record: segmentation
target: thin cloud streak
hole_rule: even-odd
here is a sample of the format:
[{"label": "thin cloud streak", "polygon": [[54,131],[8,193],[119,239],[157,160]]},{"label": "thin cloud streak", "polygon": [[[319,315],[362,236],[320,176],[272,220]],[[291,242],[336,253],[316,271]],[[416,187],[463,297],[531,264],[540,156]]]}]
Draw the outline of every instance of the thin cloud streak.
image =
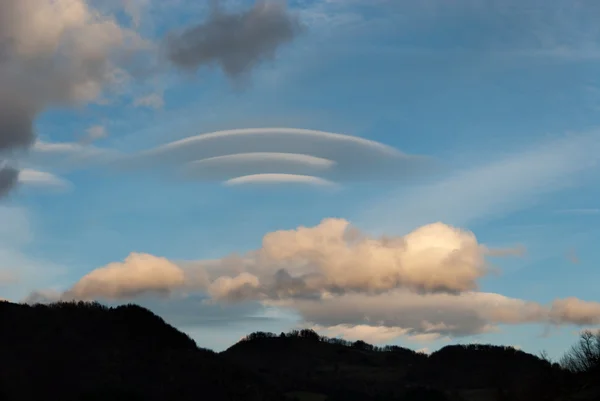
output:
[{"label": "thin cloud streak", "polygon": [[72,184],[68,181],[51,173],[47,172],[30,169],[24,169],[19,172],[19,183],[28,186],[45,188],[63,190],[69,189]]},{"label": "thin cloud streak", "polygon": [[580,215],[595,215],[600,214],[600,209],[596,208],[581,208],[577,209],[568,209],[558,210],[555,212],[559,214]]}]

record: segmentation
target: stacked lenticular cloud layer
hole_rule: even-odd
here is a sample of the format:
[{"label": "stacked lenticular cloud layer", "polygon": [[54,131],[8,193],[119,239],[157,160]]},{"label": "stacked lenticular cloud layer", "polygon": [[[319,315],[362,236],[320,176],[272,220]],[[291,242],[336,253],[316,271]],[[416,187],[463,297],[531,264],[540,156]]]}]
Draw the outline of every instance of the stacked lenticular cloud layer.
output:
[{"label": "stacked lenticular cloud layer", "polygon": [[128,160],[128,166],[138,168],[172,168],[189,178],[206,181],[220,181],[227,185],[236,185],[256,183],[299,183],[329,186],[343,181],[381,179],[399,179],[422,169],[428,161],[425,157],[408,155],[392,147],[359,137],[314,130],[291,128],[248,128],[213,132],[189,137],[142,152]]}]

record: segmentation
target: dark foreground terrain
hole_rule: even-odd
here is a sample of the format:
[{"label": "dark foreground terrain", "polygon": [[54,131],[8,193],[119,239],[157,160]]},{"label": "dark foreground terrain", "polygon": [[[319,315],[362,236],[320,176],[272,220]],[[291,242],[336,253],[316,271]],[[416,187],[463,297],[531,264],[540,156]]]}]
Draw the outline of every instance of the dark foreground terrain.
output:
[{"label": "dark foreground terrain", "polygon": [[321,337],[309,329],[285,334],[254,333],[220,354],[197,347],[195,342],[146,309],[133,305],[109,308],[96,303],[64,303],[30,306],[0,301],[0,401],[72,400],[146,400],[185,401],[189,400],[334,401],[486,401],[600,400],[600,336],[588,333],[570,350],[559,364],[512,348],[486,345],[448,346],[430,355],[421,354],[401,347],[375,347],[360,341],[351,343],[346,341]]}]

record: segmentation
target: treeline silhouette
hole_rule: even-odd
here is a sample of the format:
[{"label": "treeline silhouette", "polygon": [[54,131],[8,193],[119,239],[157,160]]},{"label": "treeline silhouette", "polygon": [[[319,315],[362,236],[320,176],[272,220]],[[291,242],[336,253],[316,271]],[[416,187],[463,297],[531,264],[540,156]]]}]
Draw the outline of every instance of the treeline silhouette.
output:
[{"label": "treeline silhouette", "polygon": [[515,400],[553,400],[557,394],[566,389],[565,379],[570,374],[559,365],[511,347],[477,344],[447,346],[429,355],[397,346],[377,347],[359,340],[352,342],[346,340],[321,336],[309,328],[279,334],[260,332],[252,333],[224,352],[225,356],[274,380],[283,392],[289,392],[298,387],[320,394],[326,394],[329,400],[454,400],[469,399],[460,396],[474,391],[490,400],[510,399]]},{"label": "treeline silhouette", "polygon": [[296,330],[279,334],[263,332],[252,333],[220,354],[198,347],[194,341],[145,308],[131,304],[110,308],[95,302],[64,302],[46,305],[27,305],[0,301],[0,400],[9,401],[64,400],[134,400],[295,401],[532,401],[600,400],[600,334],[586,331],[560,361],[552,362],[544,355],[536,356],[511,347],[478,344],[450,345],[428,355],[398,346],[375,346],[362,341],[350,341],[322,336],[310,329]]}]

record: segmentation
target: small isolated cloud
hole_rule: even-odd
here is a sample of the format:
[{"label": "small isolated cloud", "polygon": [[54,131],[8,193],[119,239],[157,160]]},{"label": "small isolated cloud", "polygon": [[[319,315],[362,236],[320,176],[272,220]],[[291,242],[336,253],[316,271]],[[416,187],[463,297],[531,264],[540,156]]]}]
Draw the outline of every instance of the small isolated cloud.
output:
[{"label": "small isolated cloud", "polygon": [[134,99],[133,104],[136,107],[142,107],[149,108],[157,110],[163,108],[165,103],[162,95],[157,93],[154,93],[139,97]]},{"label": "small isolated cloud", "polygon": [[108,133],[105,127],[101,125],[95,125],[86,129],[84,137],[82,141],[85,145],[107,137]]},{"label": "small isolated cloud", "polygon": [[58,190],[65,190],[70,188],[72,183],[51,173],[29,169],[24,169],[19,171],[18,178],[19,183],[23,185],[38,188],[42,188]]},{"label": "small isolated cloud", "polygon": [[165,44],[168,59],[176,66],[186,70],[195,70],[201,66],[218,65],[230,78],[237,78],[247,73],[262,61],[273,58],[280,47],[285,44],[292,41],[301,31],[301,24],[297,16],[288,10],[285,2],[279,1],[258,0],[251,9],[235,13],[226,12],[219,7],[218,1],[214,1],[207,20],[178,32],[173,32],[168,36]]}]

